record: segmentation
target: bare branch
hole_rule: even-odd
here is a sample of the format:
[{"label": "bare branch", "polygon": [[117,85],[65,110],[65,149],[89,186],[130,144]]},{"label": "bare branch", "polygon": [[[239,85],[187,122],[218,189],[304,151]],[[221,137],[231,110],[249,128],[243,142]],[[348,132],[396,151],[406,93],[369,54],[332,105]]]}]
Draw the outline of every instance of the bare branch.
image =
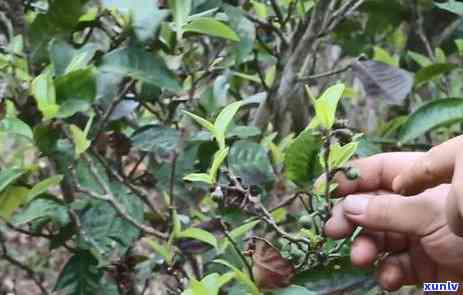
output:
[{"label": "bare branch", "polygon": [[130,182],[130,179],[128,179],[117,173],[115,169],[108,164],[98,153],[94,152],[93,151],[93,156],[102,164],[110,175],[112,177],[122,184],[126,186],[128,188],[139,198],[149,207],[152,211],[160,216],[162,216],[162,215],[153,205],[150,201],[149,198],[149,194],[144,190],[134,185]]},{"label": "bare branch", "polygon": [[288,41],[285,37],[281,30],[273,25],[273,24],[260,20],[252,15],[247,13],[244,15],[251,21],[257,24],[263,28],[266,29],[268,29],[275,33],[280,39],[282,43],[283,47],[283,48],[287,48],[289,46],[289,42]]},{"label": "bare branch", "polygon": [[303,82],[312,81],[318,79],[327,77],[343,73],[347,71],[351,68],[351,64],[348,65],[342,68],[327,72],[313,75],[308,76],[299,78],[299,81]]},{"label": "bare branch", "polygon": [[107,124],[109,120],[109,119],[119,103],[123,100],[125,96],[135,84],[135,80],[131,79],[123,88],[119,93],[113,100],[109,107],[108,107],[101,120],[97,129],[97,136],[103,131]]},{"label": "bare branch", "polygon": [[220,219],[221,228],[222,226],[222,231],[225,236],[234,249],[235,251],[242,261],[247,270],[250,277],[253,282],[254,278],[251,264],[249,262],[240,250],[239,246],[238,245],[233,239],[230,235],[230,233],[225,223],[221,220]]},{"label": "bare branch", "polygon": [[94,162],[88,155],[84,154],[83,156],[89,166],[92,175],[101,187],[104,192],[104,195],[99,194],[86,188],[82,188],[80,185],[76,184],[76,189],[80,192],[88,195],[92,197],[109,203],[116,211],[121,218],[127,221],[134,226],[146,234],[155,236],[162,239],[166,239],[167,235],[154,229],[139,223],[127,213],[126,209],[117,201],[109,186],[97,170]]},{"label": "bare branch", "polygon": [[351,0],[347,2],[340,8],[335,12],[331,19],[329,26],[327,26],[322,34],[323,35],[327,34],[334,30],[336,26],[360,7],[365,1],[366,0]]},{"label": "bare branch", "polygon": [[6,245],[4,241],[0,239],[0,245],[2,250],[2,254],[0,256],[2,258],[9,262],[11,264],[19,268],[25,272],[30,279],[32,279],[36,286],[40,289],[42,294],[48,295],[52,294],[47,290],[43,284],[43,281],[37,273],[31,268],[22,262],[9,255],[8,252]]},{"label": "bare branch", "polygon": [[308,108],[300,106],[305,105],[304,92],[299,78],[308,73],[312,74],[315,68],[315,55],[321,43],[323,37],[333,30],[346,17],[352,14],[366,0],[350,0],[346,2],[337,9],[338,1],[333,0],[331,1],[318,1],[312,9],[310,19],[308,22],[301,23],[292,38],[291,47],[284,52],[280,54],[279,59],[281,59],[284,67],[278,74],[272,87],[267,93],[267,98],[259,107],[257,112],[254,118],[253,125],[262,129],[266,128],[268,122],[272,121],[275,128],[282,137],[292,130],[298,131],[304,129],[309,119],[309,113]]},{"label": "bare branch", "polygon": [[276,2],[276,0],[271,0],[271,4],[273,11],[274,9],[275,14],[277,17],[279,22],[282,27],[283,31],[285,28],[285,18],[284,18],[280,7]]}]

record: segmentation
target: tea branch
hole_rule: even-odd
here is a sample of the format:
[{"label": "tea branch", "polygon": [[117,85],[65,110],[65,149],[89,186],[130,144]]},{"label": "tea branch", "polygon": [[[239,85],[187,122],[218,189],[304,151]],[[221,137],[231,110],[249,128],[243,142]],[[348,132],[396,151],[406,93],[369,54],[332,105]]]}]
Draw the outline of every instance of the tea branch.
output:
[{"label": "tea branch", "polygon": [[254,277],[251,264],[249,262],[243,254],[239,247],[232,237],[231,238],[227,225],[222,221],[224,220],[220,220],[221,229],[223,233],[239,257],[246,268],[249,275],[249,276],[253,282],[254,281]]},{"label": "tea branch", "polygon": [[98,136],[103,131],[107,124],[111,116],[120,102],[124,99],[125,95],[130,91],[135,84],[137,82],[136,81],[132,79],[124,85],[122,89],[114,99],[104,113],[98,126],[97,129],[96,135]]},{"label": "tea branch", "polygon": [[96,166],[92,159],[88,155],[84,154],[83,156],[89,167],[92,175],[100,186],[104,193],[103,195],[83,187],[78,184],[75,184],[77,192],[83,193],[94,198],[107,202],[115,209],[119,216],[144,233],[150,235],[152,235],[161,239],[167,239],[167,235],[150,227],[141,224],[128,214],[126,210],[116,199],[109,186],[97,170]]},{"label": "tea branch", "polygon": [[318,74],[311,75],[303,77],[300,77],[299,80],[301,82],[311,82],[311,81],[319,79],[336,75],[341,74],[347,71],[351,68],[352,65],[350,64],[342,68],[327,72]]},{"label": "tea branch", "polygon": [[132,184],[130,180],[116,172],[117,170],[111,167],[109,163],[102,157],[96,152],[91,151],[92,155],[99,161],[101,165],[105,168],[109,175],[125,186],[133,193],[145,203],[151,211],[157,214],[162,217],[163,216],[153,205],[150,201],[148,192],[143,189]]},{"label": "tea branch", "polygon": [[47,295],[51,295],[51,294],[43,284],[43,279],[31,268],[22,262],[18,260],[9,254],[4,240],[0,237],[0,245],[2,252],[1,250],[0,258],[2,258],[11,264],[26,272],[27,275],[34,283],[40,290],[42,294]]},{"label": "tea branch", "polygon": [[[332,172],[330,167],[330,163],[329,158],[330,160],[331,146],[331,135],[325,135],[325,138],[323,146],[323,158],[324,166],[325,184],[325,188],[324,195],[328,212],[330,212],[332,208],[332,202],[330,192],[330,185],[333,178]],[[329,216],[325,217],[328,218]]]}]

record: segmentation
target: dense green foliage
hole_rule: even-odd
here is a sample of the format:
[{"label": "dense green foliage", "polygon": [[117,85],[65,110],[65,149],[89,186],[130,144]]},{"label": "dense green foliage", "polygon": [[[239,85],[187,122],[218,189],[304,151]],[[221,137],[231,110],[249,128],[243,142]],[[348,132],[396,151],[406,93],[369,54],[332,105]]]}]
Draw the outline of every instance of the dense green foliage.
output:
[{"label": "dense green foliage", "polygon": [[[334,204],[334,173],[342,173],[354,180],[358,173],[347,165],[350,159],[387,151],[415,149],[423,150],[462,131],[463,113],[461,57],[463,53],[463,3],[453,0],[447,2],[391,0],[31,0],[0,1],[0,258],[25,272],[43,294],[149,294],[270,294],[289,295],[378,292],[372,270],[355,269],[349,262],[350,239],[335,242],[324,237],[323,226]],[[14,257],[7,235],[16,232],[45,241],[52,256],[65,254],[66,262],[58,271],[47,264],[35,265]]]}]

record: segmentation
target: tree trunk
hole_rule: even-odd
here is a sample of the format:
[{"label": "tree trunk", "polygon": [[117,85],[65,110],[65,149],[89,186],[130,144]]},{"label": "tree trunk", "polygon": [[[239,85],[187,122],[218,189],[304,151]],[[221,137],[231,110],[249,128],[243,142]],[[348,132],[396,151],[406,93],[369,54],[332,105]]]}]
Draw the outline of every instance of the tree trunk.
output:
[{"label": "tree trunk", "polygon": [[[314,71],[314,60],[322,38],[332,29],[331,25],[326,21],[330,19],[336,24],[340,22],[345,16],[345,12],[335,16],[329,14],[334,11],[337,1],[322,0],[318,2],[312,10],[310,21],[303,32],[303,34],[295,34],[292,39],[289,48],[284,55],[284,60],[280,63],[283,67],[281,74],[277,76],[273,86],[268,93],[266,101],[261,104],[254,119],[253,125],[264,130],[270,121],[281,138],[293,131],[302,131],[307,125],[310,118],[309,105],[305,95],[304,83],[299,80],[300,76],[303,76]],[[364,1],[358,1],[356,5],[354,0],[349,2],[353,10]]]},{"label": "tree trunk", "polygon": [[13,28],[14,34],[24,34],[25,30],[24,7],[23,0],[0,0],[0,12],[3,12],[7,18],[11,23]]}]

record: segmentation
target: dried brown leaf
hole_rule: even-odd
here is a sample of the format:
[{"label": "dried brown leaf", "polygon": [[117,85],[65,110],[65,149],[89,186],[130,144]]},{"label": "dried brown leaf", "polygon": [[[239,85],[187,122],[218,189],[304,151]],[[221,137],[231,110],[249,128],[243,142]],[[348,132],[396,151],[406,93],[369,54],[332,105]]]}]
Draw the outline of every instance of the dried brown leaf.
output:
[{"label": "dried brown leaf", "polygon": [[270,290],[284,288],[290,285],[295,272],[295,268],[288,260],[283,257],[278,249],[265,239],[255,239],[255,249],[253,259],[254,259],[253,274],[256,284],[261,290]]},{"label": "dried brown leaf", "polygon": [[355,76],[359,78],[363,85],[367,95],[374,98],[383,97],[390,104],[401,104],[411,91],[414,83],[414,78],[412,74],[406,71],[387,64],[371,60],[358,60],[352,63],[352,70]]}]

